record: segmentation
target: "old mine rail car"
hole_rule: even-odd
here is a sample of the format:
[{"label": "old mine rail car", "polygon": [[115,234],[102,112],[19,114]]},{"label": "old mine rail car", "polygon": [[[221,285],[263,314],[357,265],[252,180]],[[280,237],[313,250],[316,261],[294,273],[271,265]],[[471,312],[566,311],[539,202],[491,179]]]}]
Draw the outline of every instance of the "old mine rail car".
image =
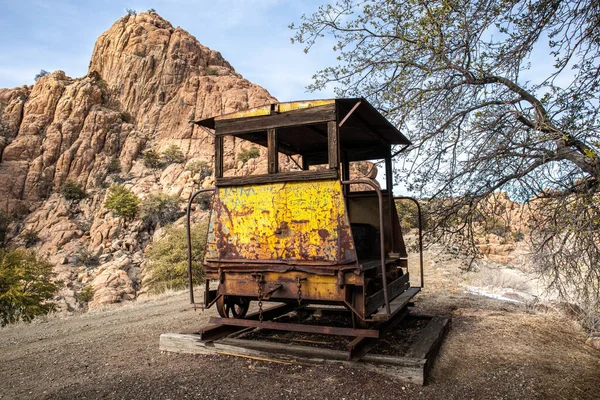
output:
[{"label": "old mine rail car", "polygon": [[[195,196],[204,191],[214,191],[204,262],[206,284],[204,302],[206,308],[216,306],[221,318],[211,318],[213,324],[242,327],[260,326],[264,328],[356,336],[358,341],[378,337],[386,322],[406,314],[411,299],[422,288],[422,257],[420,287],[410,287],[407,254],[392,192],[392,145],[408,146],[411,142],[363,98],[278,103],[198,121],[199,125],[215,130],[215,187],[196,192],[188,203],[188,228],[190,296],[194,304],[193,283],[191,279],[191,244],[189,240],[189,210]],[[278,323],[266,320],[306,304],[342,305],[352,314],[353,328]],[[223,150],[228,137],[239,138],[267,148],[267,173],[247,176],[224,176],[225,158],[234,152]],[[383,159],[386,173],[386,190],[380,189],[378,183],[370,179],[350,180],[350,162]],[[281,171],[279,159],[288,155],[297,160],[297,171]],[[287,303],[276,311],[263,311],[263,304],[267,301]],[[259,313],[246,315],[251,301],[258,301]],[[219,282],[216,288],[211,287],[210,280]],[[368,187],[366,191],[350,190],[354,189]]]}]

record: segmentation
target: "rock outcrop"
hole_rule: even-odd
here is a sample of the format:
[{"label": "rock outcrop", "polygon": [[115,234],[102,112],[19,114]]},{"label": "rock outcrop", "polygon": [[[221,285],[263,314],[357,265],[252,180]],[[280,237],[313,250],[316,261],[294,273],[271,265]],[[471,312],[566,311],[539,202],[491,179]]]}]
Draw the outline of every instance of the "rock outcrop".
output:
[{"label": "rock outcrop", "polygon": [[[160,192],[185,198],[200,185],[209,185],[211,178],[194,176],[185,166],[197,160],[213,164],[213,139],[209,132],[190,123],[194,120],[270,103],[276,101],[266,90],[244,79],[218,52],[203,46],[186,31],[171,24],[153,12],[124,16],[97,39],[86,77],[73,79],[58,71],[42,77],[32,86],[0,90],[0,211],[17,216],[11,231],[12,243],[33,246],[55,264],[58,278],[69,283],[62,294],[72,309],[79,290],[90,284],[94,289],[94,305],[134,298],[140,287],[140,271],[145,247],[152,239],[153,229],[116,217],[103,207],[107,187],[113,183],[122,183],[142,199]],[[147,168],[140,157],[143,152],[153,150],[159,153],[176,144],[184,153],[186,162],[157,169]],[[78,201],[66,200],[56,192],[67,180],[80,183],[88,198]],[[234,163],[228,167],[248,173],[263,163],[253,160],[247,163]],[[233,154],[247,145],[230,141],[226,150]],[[110,170],[116,164],[121,173]]]},{"label": "rock outcrop", "polygon": [[[210,173],[200,173],[190,166],[200,163],[211,166],[214,162],[213,134],[191,123],[191,121],[266,104],[277,101],[264,89],[246,80],[217,52],[202,45],[184,29],[174,27],[154,12],[124,16],[98,38],[90,62],[88,74],[81,78],[71,78],[59,71],[40,77],[34,85],[0,91],[0,211],[17,217],[9,233],[12,244],[33,247],[54,264],[57,278],[67,283],[60,295],[67,310],[81,307],[80,298],[92,290],[91,307],[135,298],[143,290],[144,251],[160,230],[141,221],[118,218],[103,206],[109,186],[116,183],[124,185],[142,199],[161,193],[187,200],[195,188],[213,186]],[[249,160],[239,160],[237,154],[249,148],[249,143],[228,138],[225,143],[225,175],[240,175],[267,172],[266,151]],[[175,144],[183,153],[185,161],[160,168],[148,167],[142,156],[146,151],[161,153]],[[88,196],[80,200],[68,200],[58,192],[68,180],[80,185]],[[280,167],[289,170],[297,167],[289,158],[281,156]],[[376,169],[369,172],[374,178]]]}]

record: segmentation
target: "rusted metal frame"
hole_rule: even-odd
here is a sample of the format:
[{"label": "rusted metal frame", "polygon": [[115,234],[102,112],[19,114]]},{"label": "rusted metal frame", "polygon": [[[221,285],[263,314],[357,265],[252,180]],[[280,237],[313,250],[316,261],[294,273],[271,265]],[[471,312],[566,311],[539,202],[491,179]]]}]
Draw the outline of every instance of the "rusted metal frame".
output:
[{"label": "rusted metal frame", "polygon": [[241,319],[210,317],[209,324],[217,324],[244,327],[253,327],[276,330],[323,334],[329,335],[348,336],[355,337],[362,336],[372,338],[378,338],[380,334],[379,330],[367,329],[343,328],[342,327],[324,326],[291,323],[260,321]]},{"label": "rusted metal frame", "polygon": [[359,100],[351,109],[345,116],[339,124],[338,126],[341,128],[348,119],[361,104],[362,104],[362,100]]},{"label": "rusted metal frame", "polygon": [[218,179],[223,177],[223,148],[224,136],[215,136],[214,142],[215,148],[215,178]]},{"label": "rusted metal frame", "polygon": [[327,123],[328,133],[328,152],[329,168],[338,170],[339,166],[339,159],[340,161],[339,152],[339,132],[338,127],[336,121],[330,121]]},{"label": "rusted metal frame", "polygon": [[393,200],[408,200],[412,201],[416,204],[418,213],[418,219],[419,241],[419,245],[420,267],[420,287],[423,288],[424,286],[424,272],[423,249],[423,244],[422,221],[422,212],[420,204],[415,198],[407,196],[395,196]]},{"label": "rusted metal frame", "polygon": [[227,177],[217,178],[215,183],[217,187],[224,186],[240,186],[252,184],[257,184],[283,182],[305,181],[318,180],[338,179],[339,177],[337,170],[324,170],[322,171],[300,171],[282,172],[275,174],[268,174],[254,175],[235,177]]},{"label": "rusted metal frame", "polygon": [[277,131],[275,128],[267,129],[268,141],[268,174],[276,174],[278,171],[278,150]]},{"label": "rusted metal frame", "polygon": [[[187,250],[188,266],[187,270],[189,282],[190,298],[190,304],[195,304],[194,300],[193,287],[192,264],[191,229],[191,205],[195,197],[200,194],[206,192],[211,191],[213,192],[217,189],[213,187],[214,188],[207,188],[201,189],[195,192],[191,195],[187,205],[186,216],[186,224],[187,246]],[[205,289],[208,290],[208,288]]]},{"label": "rusted metal frame", "polygon": [[[362,336],[363,337],[358,337],[348,344],[348,353],[347,360],[352,361],[358,361],[364,357],[377,343],[375,339]],[[400,313],[396,313],[393,319],[383,322],[378,323],[371,329],[377,329],[380,333],[381,337],[383,337],[393,329],[410,313],[406,306]]]},{"label": "rusted metal frame", "polygon": [[380,241],[381,261],[381,269],[385,307],[388,314],[390,313],[390,307],[388,294],[386,268],[385,240],[383,212],[383,197],[380,189],[373,181],[366,179],[355,179],[357,180],[341,181],[342,185],[361,184],[365,184],[373,187],[378,196],[379,206]]},{"label": "rusted metal frame", "polygon": [[[246,328],[240,327],[228,325],[217,324],[215,325],[210,325],[202,329],[199,333],[202,341],[210,341],[218,339],[240,331]],[[262,314],[264,319],[273,319],[284,315],[292,311],[297,310],[304,307],[296,304],[283,304],[265,309]],[[259,320],[259,311],[246,315],[245,319],[252,320]]]},{"label": "rusted metal frame", "polygon": [[391,153],[391,146],[388,151],[388,155],[385,159],[386,182],[386,186],[389,205],[389,209],[390,233],[392,248],[392,254],[397,252],[395,237],[395,227],[393,223],[394,219],[392,214],[396,212],[393,197],[393,173]]},{"label": "rusted metal frame", "polygon": [[[405,274],[397,279],[390,283],[388,289],[388,293],[393,300],[407,289],[409,284],[409,275]],[[380,299],[383,294],[383,290],[381,290],[365,298],[365,309],[368,316],[380,307],[376,305],[380,303]]]}]

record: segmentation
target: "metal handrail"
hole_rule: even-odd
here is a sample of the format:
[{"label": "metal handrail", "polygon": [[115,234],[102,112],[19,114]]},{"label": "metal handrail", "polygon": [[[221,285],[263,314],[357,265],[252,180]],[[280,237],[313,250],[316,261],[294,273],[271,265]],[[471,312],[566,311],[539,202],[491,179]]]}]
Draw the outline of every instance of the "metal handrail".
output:
[{"label": "metal handrail", "polygon": [[386,311],[388,315],[391,314],[388,293],[385,258],[385,237],[384,232],[383,209],[383,199],[381,189],[372,181],[365,179],[356,179],[354,180],[340,181],[344,185],[361,184],[365,184],[373,187],[378,196],[379,205],[380,239],[381,261],[381,265],[383,289],[384,299]]},{"label": "metal handrail", "polygon": [[188,266],[187,270],[188,274],[190,295],[190,304],[195,304],[194,299],[193,287],[192,264],[192,258],[191,235],[191,214],[190,216],[191,205],[195,197],[200,194],[205,192],[212,191],[214,192],[217,189],[213,187],[211,188],[207,188],[201,189],[195,192],[191,195],[187,205],[186,214],[186,224],[187,246],[187,250]]},{"label": "metal handrail", "polygon": [[418,218],[419,240],[420,267],[420,287],[423,288],[424,286],[424,270],[423,265],[424,267],[423,254],[423,246],[422,223],[422,215],[420,203],[416,199],[412,197],[406,196],[393,196],[394,200],[408,200],[412,201],[416,204],[418,213]]}]

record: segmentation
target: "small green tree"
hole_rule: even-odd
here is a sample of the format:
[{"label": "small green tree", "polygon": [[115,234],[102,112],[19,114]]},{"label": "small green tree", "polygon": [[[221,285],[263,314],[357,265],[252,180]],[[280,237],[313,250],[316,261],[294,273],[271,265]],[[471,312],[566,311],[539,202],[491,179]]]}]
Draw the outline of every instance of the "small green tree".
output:
[{"label": "small green tree", "polygon": [[260,155],[260,150],[256,147],[253,146],[248,149],[240,151],[240,153],[238,153],[238,158],[237,156],[238,161],[243,161],[241,162],[245,163],[251,159],[258,158]]},{"label": "small green tree", "polygon": [[193,176],[199,175],[199,180],[202,181],[213,173],[211,166],[205,161],[198,160],[190,162],[186,165],[185,170],[191,172]]},{"label": "small green tree", "polygon": [[210,76],[219,76],[219,70],[215,68],[207,67],[204,70],[205,75]]},{"label": "small green tree", "polygon": [[121,185],[113,185],[108,190],[108,194],[104,203],[105,208],[113,212],[118,216],[128,218],[132,218],[137,214],[140,200],[132,191]]},{"label": "small green tree", "polygon": [[10,216],[2,211],[0,211],[0,247],[2,247],[6,238],[6,232],[7,234],[9,223],[10,225],[11,220]]},{"label": "small green tree", "polygon": [[118,158],[112,158],[109,163],[107,167],[107,172],[110,174],[116,174],[120,173],[122,169],[121,166],[120,162]]},{"label": "small green tree", "polygon": [[53,282],[52,265],[38,256],[32,251],[21,249],[0,249],[0,325],[2,326],[22,320],[28,322],[37,316],[45,315],[54,309],[55,305],[50,301],[61,286],[63,282]]},{"label": "small green tree", "polygon": [[154,150],[150,150],[148,151],[143,153],[142,158],[143,158],[143,162],[146,167],[155,169],[161,167],[162,164],[160,155],[156,152]]},{"label": "small green tree", "polygon": [[49,75],[49,72],[43,69],[41,69],[39,73],[35,75],[34,80],[36,82],[42,77]]},{"label": "small green tree", "polygon": [[163,193],[155,195],[151,195],[141,202],[141,219],[148,225],[155,226],[159,224],[164,225],[173,222],[183,214],[179,207],[180,199],[176,196],[170,196]]},{"label": "small green tree", "polygon": [[176,145],[171,145],[161,154],[162,158],[166,164],[181,163],[185,163],[185,156],[180,147]]},{"label": "small green tree", "polygon": [[77,299],[81,302],[88,303],[93,300],[94,295],[94,291],[95,292],[93,287],[89,285],[85,285],[77,294]]},{"label": "small green tree", "polygon": [[67,180],[60,188],[60,192],[63,197],[68,200],[78,200],[82,199],[86,197],[86,193],[82,188],[81,184],[75,182],[71,180]]},{"label": "small green tree", "polygon": [[[148,286],[149,290],[154,293],[160,293],[170,289],[181,289],[187,286],[188,282],[187,267],[187,238],[185,228],[181,227],[170,227],[166,229],[166,235],[161,239],[153,243],[148,253],[148,267],[149,277],[145,282]],[[202,224],[192,230],[192,246],[193,276],[194,282],[198,283],[202,282],[203,277],[202,260],[206,240],[207,224]]]}]

